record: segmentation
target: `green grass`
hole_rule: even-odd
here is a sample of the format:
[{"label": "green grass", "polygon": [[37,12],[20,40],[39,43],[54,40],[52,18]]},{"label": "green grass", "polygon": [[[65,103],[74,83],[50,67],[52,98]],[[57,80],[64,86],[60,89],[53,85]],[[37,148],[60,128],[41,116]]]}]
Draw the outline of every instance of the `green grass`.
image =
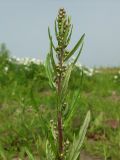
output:
[{"label": "green grass", "polygon": [[[45,155],[44,151],[45,145],[45,141],[48,133],[45,133],[43,126],[45,127],[45,122],[50,120],[53,116],[56,103],[55,93],[50,91],[48,80],[45,73],[44,65],[40,64],[31,63],[28,65],[22,64],[18,64],[15,60],[9,61],[9,57],[1,55],[0,58],[0,159],[6,160],[4,159],[10,160],[16,157],[21,157],[21,159],[25,159],[25,158],[30,151],[34,156],[43,157],[43,160]],[[91,76],[84,75],[81,87],[81,96],[77,103],[78,103],[77,111],[73,120],[70,124],[68,129],[66,133],[69,139],[72,137],[73,131],[78,132],[80,125],[81,125],[88,110],[91,110],[92,116],[90,126],[86,138],[83,149],[93,155],[97,155],[104,158],[107,157],[112,157],[112,160],[120,160],[120,154],[119,152],[120,148],[120,124],[117,124],[120,118],[120,85],[119,80],[114,80],[114,76],[119,72],[120,68],[99,68],[97,73],[95,73]],[[69,84],[70,98],[67,100],[71,103],[72,93],[77,90],[80,84],[80,69],[76,67],[72,73],[72,77]],[[5,71],[5,66],[9,67],[7,71]]]}]

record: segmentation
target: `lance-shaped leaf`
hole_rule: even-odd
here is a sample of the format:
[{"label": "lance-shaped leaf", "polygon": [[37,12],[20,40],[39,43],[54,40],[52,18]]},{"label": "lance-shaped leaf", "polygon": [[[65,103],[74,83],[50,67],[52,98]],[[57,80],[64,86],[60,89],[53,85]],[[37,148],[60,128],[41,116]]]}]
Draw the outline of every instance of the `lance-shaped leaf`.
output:
[{"label": "lance-shaped leaf", "polygon": [[28,149],[26,146],[24,149],[26,153],[28,156],[29,160],[35,160],[35,159],[32,154]]},{"label": "lance-shaped leaf", "polygon": [[[70,36],[70,34],[73,34],[71,33],[72,32],[72,28],[73,26],[71,27],[71,31],[70,31],[70,26],[72,25],[70,23],[71,20],[70,20],[70,17],[68,17],[68,25],[67,28],[64,34],[64,41],[67,44],[67,42],[68,40],[67,40],[68,34]],[[69,34],[69,31],[70,31],[70,34]]]},{"label": "lance-shaped leaf", "polygon": [[[75,111],[76,113],[77,105],[77,101],[80,96],[80,92],[81,88],[79,88],[79,90],[74,93],[70,107],[64,121],[64,128],[66,128],[69,124],[70,121],[74,115]],[[83,70],[82,73],[81,78],[79,86],[81,86],[83,77]]]},{"label": "lance-shaped leaf", "polygon": [[73,143],[70,147],[68,151],[68,154],[66,160],[77,160],[77,158],[78,158],[80,154],[80,150],[84,140],[87,130],[88,126],[89,126],[90,118],[90,112],[89,110],[86,116],[83,124],[79,132],[79,134],[77,138],[74,138]]},{"label": "lance-shaped leaf", "polygon": [[83,42],[85,35],[84,33],[82,36],[75,46],[71,51],[64,59],[64,61],[68,60],[76,51]]},{"label": "lance-shaped leaf", "polygon": [[42,114],[38,114],[40,115],[39,118],[40,125],[43,130],[45,133],[46,135],[48,133],[49,129],[49,125],[47,120],[45,120],[47,119],[43,117]]},{"label": "lance-shaped leaf", "polygon": [[7,160],[4,149],[3,148],[0,143],[0,158],[4,159],[2,160]]},{"label": "lance-shaped leaf", "polygon": [[55,30],[56,40],[58,36],[57,24],[56,23],[57,20],[55,20],[54,26],[55,28]]},{"label": "lance-shaped leaf", "polygon": [[53,48],[55,51],[56,53],[56,49],[54,45],[52,39],[52,35],[51,37],[49,26],[48,28],[48,32],[49,38]]},{"label": "lance-shaped leaf", "polygon": [[68,26],[64,34],[64,43],[65,43],[68,44],[66,43],[68,34],[69,34],[70,26]]},{"label": "lance-shaped leaf", "polygon": [[65,20],[66,22],[66,17],[62,19],[61,30],[60,28],[60,33],[63,34],[64,26]]},{"label": "lance-shaped leaf", "polygon": [[[78,96],[79,95],[79,92],[80,90],[78,92],[75,96],[72,103],[70,110],[69,115],[66,121],[66,120],[64,125],[67,126],[68,122],[70,121],[71,118],[72,118],[72,116],[74,115],[76,108],[78,107],[75,105],[77,101],[78,97],[80,97]],[[78,54],[72,63],[71,65],[74,67],[74,66],[78,59],[81,53],[83,47],[83,43]],[[83,72],[82,73],[80,84],[82,82],[82,78],[83,78]],[[63,91],[66,92],[67,90]],[[69,77],[66,77],[68,79]],[[68,83],[67,83],[67,86],[68,86]],[[66,76],[68,76],[67,74]],[[69,83],[69,80],[68,80]],[[80,85],[81,85],[81,84]]]},{"label": "lance-shaped leaf", "polygon": [[51,63],[54,70],[55,75],[56,73],[56,66],[53,54],[52,42],[50,40],[50,53]]},{"label": "lance-shaped leaf", "polygon": [[53,151],[51,150],[51,146],[48,140],[46,142],[46,160],[55,160],[55,157]]},{"label": "lance-shaped leaf", "polygon": [[73,24],[71,27],[70,33],[67,39],[67,46],[69,44],[72,34],[73,28]]},{"label": "lance-shaped leaf", "polygon": [[73,62],[74,66],[77,61],[81,53],[83,48],[83,43],[78,54],[74,60]]},{"label": "lance-shaped leaf", "polygon": [[56,142],[55,139],[56,141],[54,126],[49,123],[48,122],[45,117],[44,119],[41,114],[40,116],[40,122],[41,126],[45,132],[44,134],[46,135],[49,140],[49,142],[51,146],[52,151],[55,152],[56,152],[56,148],[57,150],[56,146]]},{"label": "lance-shaped leaf", "polygon": [[67,93],[68,85],[71,73],[72,70],[74,65],[72,63],[67,70],[65,76],[62,86],[61,93],[61,98],[62,102],[63,102],[67,95]]},{"label": "lance-shaped leaf", "polygon": [[55,84],[53,80],[53,76],[52,72],[53,72],[51,65],[50,58],[50,54],[48,53],[46,60],[45,67],[47,75],[49,80],[49,85],[50,83],[51,88],[55,88]]},{"label": "lance-shaped leaf", "polygon": [[57,146],[55,138],[54,140],[55,134],[55,132],[54,131],[50,129],[50,131],[48,135],[49,142],[51,146],[51,149],[54,153],[57,152]]},{"label": "lance-shaped leaf", "polygon": [[77,108],[77,104],[76,106],[78,98],[80,93],[79,92],[78,90],[77,93],[74,94],[72,103],[70,107],[69,112],[66,119],[64,123],[65,129],[69,124],[69,123],[75,112]]},{"label": "lance-shaped leaf", "polygon": [[50,127],[52,135],[55,140],[57,139],[55,129],[54,128],[54,124],[51,124]]},{"label": "lance-shaped leaf", "polygon": [[70,77],[71,73],[72,70],[80,55],[83,47],[83,43],[78,54],[75,59],[71,64],[68,69],[64,80],[63,83],[62,87],[61,94],[62,97],[60,98],[63,98],[63,102],[64,100],[67,95],[67,90]]}]

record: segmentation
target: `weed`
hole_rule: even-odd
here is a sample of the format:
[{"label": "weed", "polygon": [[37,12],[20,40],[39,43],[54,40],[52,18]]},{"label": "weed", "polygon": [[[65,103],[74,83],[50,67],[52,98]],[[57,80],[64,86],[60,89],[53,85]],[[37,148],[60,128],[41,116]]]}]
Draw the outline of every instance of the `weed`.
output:
[{"label": "weed", "polygon": [[[83,46],[83,42],[85,34],[82,35],[82,36],[73,49],[70,51],[67,50],[67,46],[69,45],[71,38],[73,26],[71,25],[71,21],[70,17],[67,17],[66,13],[63,7],[59,11],[57,19],[55,21],[55,33],[57,41],[58,46],[56,48],[53,42],[52,38],[49,27],[48,31],[50,42],[50,50],[47,56],[46,61],[46,71],[49,79],[49,83],[52,89],[54,89],[56,93],[57,104],[55,113],[56,117],[55,120],[51,120],[50,126],[51,134],[51,136],[49,132],[49,138],[46,143],[46,155],[48,160],[56,160],[54,159],[61,160],[75,160],[79,157],[81,145],[82,145],[87,129],[90,119],[90,112],[88,112],[83,125],[79,133],[78,137],[74,137],[72,143],[70,144],[69,140],[66,138],[64,133],[67,128],[72,117],[74,116],[76,108],[76,103],[79,96],[79,90],[77,93],[73,94],[73,100],[70,105],[66,100],[68,96],[68,86],[72,70],[74,67],[81,53]],[[70,63],[68,63],[73,55],[77,50],[80,47],[78,54],[74,60]],[[56,55],[56,60],[54,57],[54,51]]]}]

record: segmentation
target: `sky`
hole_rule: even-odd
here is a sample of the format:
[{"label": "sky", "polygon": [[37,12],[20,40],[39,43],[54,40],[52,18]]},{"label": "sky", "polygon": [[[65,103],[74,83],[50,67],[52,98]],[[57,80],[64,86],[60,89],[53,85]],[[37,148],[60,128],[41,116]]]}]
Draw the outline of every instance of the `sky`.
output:
[{"label": "sky", "polygon": [[37,58],[44,60],[49,50],[48,26],[50,27],[54,42],[56,43],[54,36],[54,21],[58,13],[58,9],[61,7],[64,7],[68,14],[72,19],[72,23],[74,27],[70,45],[68,49],[72,49],[82,34],[85,33],[85,39],[84,46],[79,62],[84,65],[91,66],[89,67],[98,66],[120,66],[120,0],[19,0],[0,0],[0,43],[5,43],[7,47],[10,51],[11,56],[14,56],[22,58],[24,57]]}]

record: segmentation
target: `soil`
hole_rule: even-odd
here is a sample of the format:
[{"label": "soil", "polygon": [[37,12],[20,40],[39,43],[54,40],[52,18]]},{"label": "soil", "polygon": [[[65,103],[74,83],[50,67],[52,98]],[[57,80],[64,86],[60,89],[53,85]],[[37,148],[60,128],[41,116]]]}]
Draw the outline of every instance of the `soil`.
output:
[{"label": "soil", "polygon": [[81,152],[80,160],[104,160],[99,158],[100,157],[94,157],[83,151],[84,152]]},{"label": "soil", "polygon": [[[80,156],[80,160],[104,160],[98,157],[92,156],[87,153],[84,151],[82,151]],[[15,158],[11,160],[19,160],[19,158],[17,157]],[[28,160],[27,156],[24,160]],[[39,160],[39,158],[36,158],[36,160]]]}]

